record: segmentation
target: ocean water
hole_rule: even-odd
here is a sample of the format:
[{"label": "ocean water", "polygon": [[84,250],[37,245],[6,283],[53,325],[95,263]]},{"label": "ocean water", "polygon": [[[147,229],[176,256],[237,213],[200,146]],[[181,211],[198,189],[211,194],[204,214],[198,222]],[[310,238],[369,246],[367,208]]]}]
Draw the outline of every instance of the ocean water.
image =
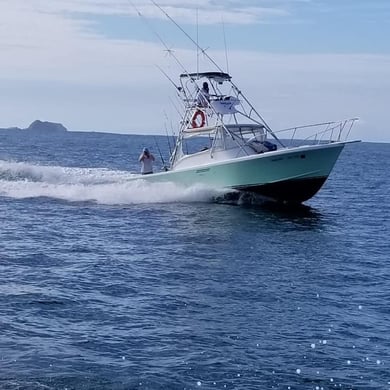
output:
[{"label": "ocean water", "polygon": [[347,146],[322,190],[302,208],[285,209],[244,199],[226,203],[221,193],[196,186],[187,190],[166,184],[147,185],[126,180],[139,169],[137,158],[142,146],[148,146],[159,159],[156,140],[164,157],[169,153],[165,137],[135,136],[94,133],[69,133],[58,136],[1,133],[0,142],[0,389],[332,389],[390,389],[390,179],[390,144],[359,143]]}]

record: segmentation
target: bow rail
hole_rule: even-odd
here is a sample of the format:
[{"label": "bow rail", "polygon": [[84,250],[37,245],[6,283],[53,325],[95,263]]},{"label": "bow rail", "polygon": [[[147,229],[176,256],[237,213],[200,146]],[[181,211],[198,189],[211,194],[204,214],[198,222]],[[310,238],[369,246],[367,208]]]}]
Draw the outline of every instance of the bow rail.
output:
[{"label": "bow rail", "polygon": [[338,142],[343,142],[347,141],[352,128],[359,118],[352,118],[346,120],[327,122],[292,127],[275,131],[273,133],[277,134],[280,139],[282,139],[286,147],[300,146],[301,145],[310,143],[315,145],[320,144]]}]

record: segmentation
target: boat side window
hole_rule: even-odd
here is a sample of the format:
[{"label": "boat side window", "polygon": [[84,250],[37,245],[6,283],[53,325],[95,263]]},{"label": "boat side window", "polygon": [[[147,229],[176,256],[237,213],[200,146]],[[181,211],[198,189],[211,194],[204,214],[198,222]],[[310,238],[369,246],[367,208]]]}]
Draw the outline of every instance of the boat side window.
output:
[{"label": "boat side window", "polygon": [[218,131],[215,136],[213,144],[214,150],[223,150],[225,149],[224,134],[223,132],[219,131]]},{"label": "boat side window", "polygon": [[185,155],[189,155],[203,151],[208,150],[211,146],[211,138],[204,136],[196,136],[198,137],[194,137],[188,138],[183,140],[182,150]]}]

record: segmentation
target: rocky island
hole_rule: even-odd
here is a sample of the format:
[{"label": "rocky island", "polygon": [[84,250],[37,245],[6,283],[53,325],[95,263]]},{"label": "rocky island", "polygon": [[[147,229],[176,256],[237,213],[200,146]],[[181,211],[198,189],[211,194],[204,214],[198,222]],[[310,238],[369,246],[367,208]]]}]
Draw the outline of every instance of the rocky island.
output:
[{"label": "rocky island", "polygon": [[21,131],[30,133],[34,134],[45,135],[56,134],[60,134],[64,133],[68,131],[65,126],[60,123],[56,123],[47,121],[36,120],[30,124],[27,128],[12,127],[8,128],[1,128],[0,131],[3,132],[17,132]]}]

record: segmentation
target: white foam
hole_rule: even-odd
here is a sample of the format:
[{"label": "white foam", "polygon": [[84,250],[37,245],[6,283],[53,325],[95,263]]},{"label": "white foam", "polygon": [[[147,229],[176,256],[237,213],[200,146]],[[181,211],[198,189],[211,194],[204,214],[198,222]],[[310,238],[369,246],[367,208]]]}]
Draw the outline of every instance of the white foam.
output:
[{"label": "white foam", "polygon": [[199,185],[184,188],[172,183],[150,183],[143,180],[134,180],[134,175],[129,172],[112,170],[101,168],[78,168],[54,166],[46,166],[27,163],[4,161],[0,159],[0,195],[19,199],[41,197],[47,197],[70,201],[91,201],[101,204],[131,204],[154,203],[189,202],[209,202],[215,197],[223,194],[223,192]]}]

